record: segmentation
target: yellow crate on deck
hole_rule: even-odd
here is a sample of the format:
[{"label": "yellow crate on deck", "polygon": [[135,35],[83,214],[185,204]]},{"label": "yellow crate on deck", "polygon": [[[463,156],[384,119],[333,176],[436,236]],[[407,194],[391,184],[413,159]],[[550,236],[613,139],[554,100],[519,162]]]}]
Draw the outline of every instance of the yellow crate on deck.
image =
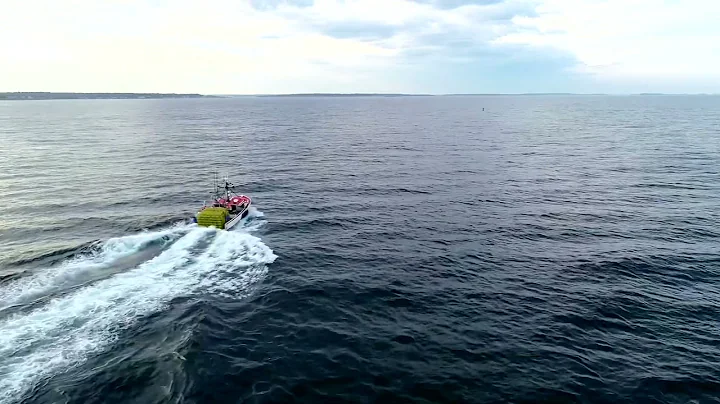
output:
[{"label": "yellow crate on deck", "polygon": [[201,211],[197,215],[197,222],[198,226],[209,227],[215,227],[219,229],[224,229],[225,224],[227,220],[229,212],[226,208],[218,207],[208,207]]}]

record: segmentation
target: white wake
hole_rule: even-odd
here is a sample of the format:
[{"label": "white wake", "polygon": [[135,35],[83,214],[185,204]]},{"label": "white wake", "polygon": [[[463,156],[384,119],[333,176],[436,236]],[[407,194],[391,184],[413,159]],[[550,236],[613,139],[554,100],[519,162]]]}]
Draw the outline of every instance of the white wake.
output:
[{"label": "white wake", "polygon": [[[29,312],[18,313],[0,321],[0,403],[11,403],[41,380],[82,363],[91,355],[109,349],[119,336],[119,332],[136,323],[139,319],[162,310],[175,298],[199,293],[241,296],[249,292],[249,287],[262,278],[267,270],[266,265],[274,261],[276,256],[260,239],[244,231],[222,231],[188,226],[186,233],[159,255],[135,268],[77,289],[70,294],[57,297],[41,307]],[[122,243],[130,243],[116,251],[132,250],[135,244],[126,239]],[[113,248],[106,248],[105,259],[112,254]],[[50,275],[47,279],[51,282],[56,278]],[[171,228],[169,232],[179,231]]]},{"label": "white wake", "polygon": [[118,260],[132,255],[154,242],[163,241],[167,243],[176,239],[189,231],[189,226],[178,225],[161,231],[146,232],[110,239],[104,242],[96,251],[76,257],[56,267],[38,269],[31,274],[10,282],[0,287],[0,310],[14,304],[27,302],[33,298],[45,295],[66,285],[71,285],[86,276],[111,265]]}]

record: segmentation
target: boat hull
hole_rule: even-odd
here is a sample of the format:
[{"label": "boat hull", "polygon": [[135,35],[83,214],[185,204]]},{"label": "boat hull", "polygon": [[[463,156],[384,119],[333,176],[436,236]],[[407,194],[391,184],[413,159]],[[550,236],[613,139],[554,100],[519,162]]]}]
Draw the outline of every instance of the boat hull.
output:
[{"label": "boat hull", "polygon": [[239,212],[234,213],[230,215],[230,219],[225,225],[224,230],[229,230],[235,226],[243,219],[248,216],[249,212],[249,206],[246,207],[246,208]]}]

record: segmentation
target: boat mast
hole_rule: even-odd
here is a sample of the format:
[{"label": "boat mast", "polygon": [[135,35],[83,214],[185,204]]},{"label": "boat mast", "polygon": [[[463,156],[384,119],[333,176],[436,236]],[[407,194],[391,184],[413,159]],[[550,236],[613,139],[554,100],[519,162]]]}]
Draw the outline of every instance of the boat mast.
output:
[{"label": "boat mast", "polygon": [[234,187],[233,186],[228,180],[228,176],[226,174],[225,181],[225,185],[224,185],[226,193],[226,200],[228,201],[230,200],[229,195],[229,190]]},{"label": "boat mast", "polygon": [[224,185],[221,186],[218,181],[217,174],[217,172],[215,172],[214,180],[215,186],[215,199],[217,200],[221,198],[221,190],[224,189],[225,191],[225,196],[226,196],[225,200],[228,201],[230,200],[229,196],[229,192],[231,188],[235,188],[234,187],[231,183],[229,183],[227,175],[224,179]]}]

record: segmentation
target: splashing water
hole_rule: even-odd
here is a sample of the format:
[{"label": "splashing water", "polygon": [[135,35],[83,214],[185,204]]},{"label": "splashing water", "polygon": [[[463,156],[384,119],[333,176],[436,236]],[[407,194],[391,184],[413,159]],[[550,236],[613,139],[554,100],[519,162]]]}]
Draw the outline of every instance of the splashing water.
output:
[{"label": "splashing water", "polygon": [[136,234],[108,239],[92,252],[75,257],[56,267],[41,269],[0,287],[0,310],[14,304],[26,302],[36,297],[44,296],[56,290],[78,283],[100,270],[113,265],[118,261],[131,256],[154,244],[160,244],[161,247],[178,239],[189,231],[190,227],[183,225],[178,225],[170,228],[151,232],[143,232]]},{"label": "splashing water", "polygon": [[[48,291],[54,282],[64,282],[67,275],[80,271],[91,271],[99,265],[110,265],[114,259],[142,248],[147,242],[168,236],[177,240],[155,257],[130,270],[79,288],[71,293],[53,298],[45,305],[29,312],[19,313],[0,320],[0,395],[0,403],[8,403],[41,380],[82,363],[92,354],[108,349],[117,339],[120,331],[132,326],[139,319],[162,310],[175,298],[197,294],[213,294],[232,297],[243,297],[267,272],[266,265],[274,261],[277,256],[259,239],[243,230],[230,232],[187,226],[150,233],[145,233],[107,241],[99,254],[74,260],[46,274],[35,275],[32,280],[11,285],[0,292],[5,299],[19,299],[32,293],[41,293],[44,286]],[[23,285],[31,290],[12,297]]]}]

